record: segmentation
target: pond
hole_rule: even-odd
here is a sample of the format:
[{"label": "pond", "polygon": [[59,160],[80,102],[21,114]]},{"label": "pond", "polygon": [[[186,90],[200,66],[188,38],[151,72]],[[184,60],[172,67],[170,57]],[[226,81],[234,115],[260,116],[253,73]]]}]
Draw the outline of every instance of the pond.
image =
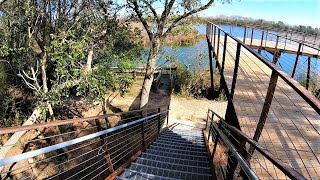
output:
[{"label": "pond", "polygon": [[[201,39],[199,42],[194,45],[190,46],[184,46],[174,47],[166,46],[162,47],[162,52],[163,50],[162,56],[159,57],[159,65],[166,62],[166,57],[170,56],[183,64],[191,70],[193,70],[198,64],[198,62],[202,62],[205,67],[209,67],[208,60],[208,48],[207,43],[205,39]],[[282,54],[277,63],[278,67],[290,75],[292,71],[294,64],[296,56],[295,54],[282,53]],[[307,61],[306,63],[307,57],[305,56],[299,56],[299,62],[297,67],[296,78],[299,81],[306,78]],[[227,25],[220,25],[226,32],[231,34],[237,37],[243,37],[244,33],[244,27],[238,27]],[[311,58],[311,76],[317,76],[320,69],[320,64],[316,58]],[[271,62],[273,57],[272,53],[262,50],[261,55]],[[199,31],[200,34],[206,34],[206,25],[198,25],[193,27]],[[254,32],[254,38],[261,39],[261,32]],[[251,31],[247,31],[247,37],[251,37]],[[167,65],[171,63],[166,63]]]}]

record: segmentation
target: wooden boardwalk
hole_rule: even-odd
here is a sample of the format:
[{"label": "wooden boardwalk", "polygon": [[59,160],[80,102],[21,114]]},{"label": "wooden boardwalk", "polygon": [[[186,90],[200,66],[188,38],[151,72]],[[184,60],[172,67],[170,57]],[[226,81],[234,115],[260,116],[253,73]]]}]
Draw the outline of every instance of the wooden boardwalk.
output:
[{"label": "wooden boardwalk", "polygon": [[[260,144],[273,154],[306,177],[312,179],[318,179],[320,175],[320,116],[298,93],[281,78],[279,77],[270,110],[264,127],[259,140]],[[265,100],[272,70],[249,51],[242,47],[241,49],[239,66],[233,99],[233,103],[238,120],[242,131],[252,138],[256,130]],[[250,164],[257,174],[262,179],[270,179],[270,176],[280,179],[286,179],[285,175],[280,172],[272,163],[263,158],[259,154],[254,153],[251,159]],[[230,93],[232,84],[237,45],[236,41],[228,36],[227,41],[224,71],[223,75]],[[223,36],[221,36],[219,45],[220,53],[216,58],[221,66],[224,46]],[[287,44],[286,49],[294,50],[296,47]],[[271,41],[264,47],[274,47]],[[302,52],[309,53],[309,49],[305,48]],[[258,41],[254,40],[252,45],[257,45]],[[218,51],[216,43],[214,53]],[[280,49],[283,43],[279,43],[278,46]],[[250,42],[248,39],[246,43]]]}]

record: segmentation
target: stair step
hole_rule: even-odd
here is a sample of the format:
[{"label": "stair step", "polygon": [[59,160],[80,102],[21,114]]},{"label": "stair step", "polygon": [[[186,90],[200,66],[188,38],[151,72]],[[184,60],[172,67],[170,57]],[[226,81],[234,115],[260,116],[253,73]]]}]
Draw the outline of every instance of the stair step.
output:
[{"label": "stair step", "polygon": [[192,131],[188,132],[180,131],[171,130],[167,130],[163,132],[165,133],[169,133],[182,135],[191,136],[199,136],[199,137],[203,135],[203,133],[201,132],[196,132]]},{"label": "stair step", "polygon": [[145,153],[142,153],[141,157],[147,159],[159,161],[171,163],[178,164],[186,165],[191,166],[208,167],[209,167],[209,164],[207,160],[205,161],[189,160],[177,158],[170,157],[157,155],[147,153],[143,152]]},{"label": "stair step", "polygon": [[180,129],[175,128],[171,129],[167,129],[167,131],[169,131],[177,133],[189,133],[198,134],[202,134],[202,130],[193,130],[187,129],[189,130],[184,129]]},{"label": "stair step", "polygon": [[201,147],[190,147],[177,144],[169,144],[155,141],[155,142],[152,143],[153,145],[161,147],[165,147],[175,149],[189,150],[192,151],[202,151],[207,152],[205,148]]},{"label": "stair step", "polygon": [[125,170],[121,176],[116,178],[122,180],[133,179],[137,180],[136,179],[159,180],[176,180],[176,179],[160,176],[152,174],[145,173],[136,171],[129,169],[125,169]]},{"label": "stair step", "polygon": [[203,135],[203,133],[191,132],[181,132],[169,130],[165,130],[164,133],[168,133],[180,135],[191,136],[198,136],[199,137]]},{"label": "stair step", "polygon": [[148,173],[149,174],[153,174],[159,176],[168,177],[178,179],[195,180],[193,179],[200,180],[211,179],[211,175],[209,174],[203,174],[195,173],[180,171],[166,169],[148,166],[136,163],[132,163],[132,164],[129,169],[140,172]]},{"label": "stair step", "polygon": [[210,174],[211,172],[210,168],[208,167],[186,166],[188,165],[177,164],[165,162],[153,160],[142,158],[138,158],[136,162],[136,163],[148,166],[150,166],[164,169],[173,170],[184,172],[198,173],[201,174]]},{"label": "stair step", "polygon": [[183,139],[179,139],[181,140],[165,137],[159,136],[161,137],[158,137],[158,139],[168,141],[182,143],[189,144],[200,145],[198,144],[204,145],[204,142],[199,141],[195,141]]},{"label": "stair step", "polygon": [[144,152],[151,154],[162,156],[176,158],[188,160],[203,161],[207,161],[207,156],[203,156],[189,155],[178,153],[169,152],[161,151],[153,149],[148,149]]},{"label": "stair step", "polygon": [[164,147],[154,146],[156,145],[151,144],[149,148],[149,149],[153,149],[167,152],[174,153],[181,153],[187,155],[205,156],[207,156],[207,152],[201,151],[203,152],[196,151],[184,150],[172,148]]},{"label": "stair step", "polygon": [[176,145],[189,147],[193,147],[197,148],[200,147],[198,148],[203,148],[206,146],[203,144],[198,144],[188,143],[182,142],[178,142],[167,140],[159,139],[159,138],[154,142],[158,142],[164,144]]},{"label": "stair step", "polygon": [[203,137],[191,136],[186,136],[174,134],[166,133],[162,134],[161,133],[161,137],[165,137],[173,139],[179,139],[177,140],[181,139],[190,140],[199,141],[203,141]]}]

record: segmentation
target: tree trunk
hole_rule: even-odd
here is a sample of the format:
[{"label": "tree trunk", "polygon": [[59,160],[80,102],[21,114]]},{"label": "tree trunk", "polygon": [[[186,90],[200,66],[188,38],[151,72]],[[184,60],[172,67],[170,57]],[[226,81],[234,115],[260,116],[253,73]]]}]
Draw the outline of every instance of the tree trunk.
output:
[{"label": "tree trunk", "polygon": [[157,58],[160,50],[161,41],[160,38],[155,38],[152,42],[151,48],[150,49],[148,58],[147,63],[145,76],[141,91],[140,104],[140,108],[142,108],[148,103],[150,91],[152,84],[154,76],[154,71],[156,67]]},{"label": "tree trunk", "polygon": [[92,66],[93,54],[93,50],[91,49],[88,54],[86,68],[86,72],[92,72]]}]

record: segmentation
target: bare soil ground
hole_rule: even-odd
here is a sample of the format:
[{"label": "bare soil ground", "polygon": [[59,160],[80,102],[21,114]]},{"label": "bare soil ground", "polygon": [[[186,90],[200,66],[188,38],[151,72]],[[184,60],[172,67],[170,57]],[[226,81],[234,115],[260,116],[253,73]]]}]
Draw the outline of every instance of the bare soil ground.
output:
[{"label": "bare soil ground", "polygon": [[224,117],[227,104],[227,102],[225,101],[214,101],[203,98],[201,99],[197,99],[173,95],[171,96],[170,115],[169,113],[170,118],[174,118],[178,120],[180,119],[185,120],[189,120],[198,122],[202,122],[206,120],[206,114],[209,108],[213,110],[221,116]]}]

